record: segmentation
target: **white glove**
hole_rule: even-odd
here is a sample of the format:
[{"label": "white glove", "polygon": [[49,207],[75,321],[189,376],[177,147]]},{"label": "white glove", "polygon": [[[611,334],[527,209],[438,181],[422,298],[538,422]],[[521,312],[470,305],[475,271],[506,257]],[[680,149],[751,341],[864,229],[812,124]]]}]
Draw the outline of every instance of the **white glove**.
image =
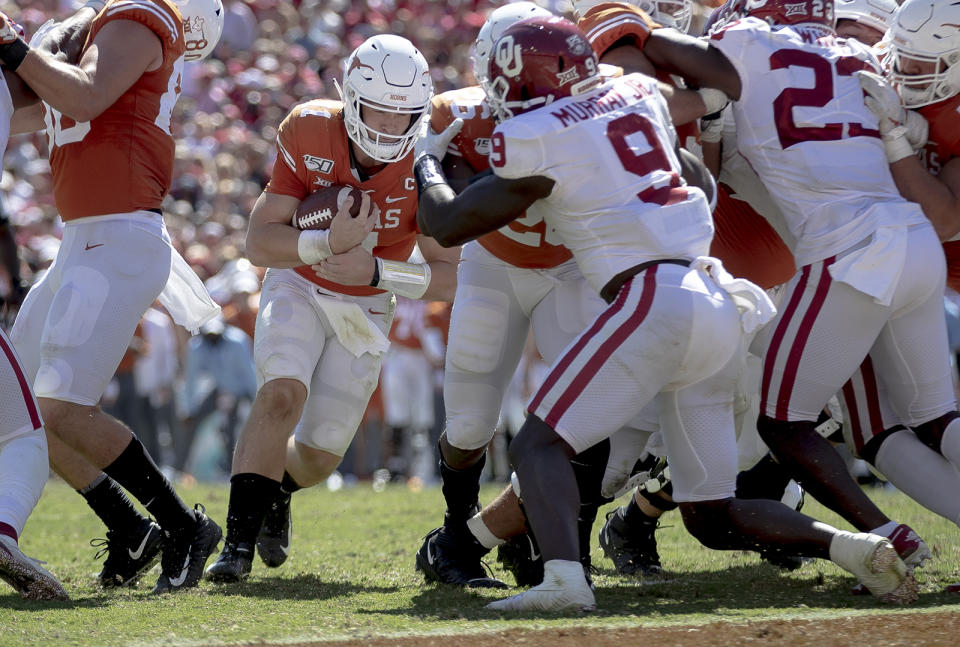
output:
[{"label": "white glove", "polygon": [[903,107],[899,95],[884,77],[868,71],[858,71],[856,75],[866,95],[864,102],[866,106],[879,120],[879,129],[889,164],[914,154],[914,145],[910,139],[926,141],[926,122],[918,113],[912,120],[914,132],[912,137],[908,136],[908,111]]},{"label": "white glove", "polygon": [[431,155],[442,161],[446,154],[450,143],[463,127],[463,119],[457,118],[439,134],[433,131],[428,121],[424,122],[419,136],[414,146],[414,163],[425,155]]}]

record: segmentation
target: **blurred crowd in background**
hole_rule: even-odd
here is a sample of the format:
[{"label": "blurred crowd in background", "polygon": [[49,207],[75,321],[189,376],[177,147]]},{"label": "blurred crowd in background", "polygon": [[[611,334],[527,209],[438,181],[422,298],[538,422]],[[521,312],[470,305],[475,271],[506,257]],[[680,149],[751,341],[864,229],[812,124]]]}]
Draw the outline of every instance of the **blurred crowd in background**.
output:
[{"label": "blurred crowd in background", "polygon": [[[147,447],[176,477],[227,479],[233,443],[256,389],[252,358],[252,342],[263,269],[254,267],[243,257],[248,214],[270,176],[276,154],[275,138],[278,125],[293,105],[317,97],[337,99],[343,59],[372,33],[395,33],[411,39],[428,58],[437,93],[473,83],[470,47],[491,8],[504,3],[472,0],[300,0],[224,0],[225,24],[221,40],[210,59],[185,65],[182,90],[173,121],[177,150],[174,179],[163,211],[172,240],[224,309],[223,317],[192,339],[173,324],[159,305],[147,312],[103,404],[132,427]],[[373,398],[366,421],[342,467],[344,482],[375,477],[380,482],[410,478],[413,485],[435,481],[434,449],[443,419],[441,395],[446,306],[437,305],[429,322],[408,319],[429,314],[417,306],[397,318],[393,338],[404,337],[385,363],[385,375],[417,353],[424,359],[417,363],[429,386],[416,392],[424,414],[413,419],[389,404],[381,391]],[[6,211],[17,230],[23,280],[32,283],[54,258],[63,228],[53,201],[45,132],[12,137],[5,156],[0,189]],[[0,3],[31,35],[47,18],[67,16],[76,6],[70,0],[25,0]],[[526,370],[519,375],[511,420],[521,419]],[[508,477],[504,454],[491,463],[491,477]],[[567,0],[540,3],[560,13],[570,10]],[[0,296],[10,290],[8,277],[0,275]]]},{"label": "blurred crowd in background", "polygon": [[[185,65],[182,92],[172,121],[178,148],[173,183],[163,211],[172,240],[223,308],[223,316],[192,338],[174,324],[158,304],[147,312],[102,404],[132,427],[150,452],[173,476],[183,479],[224,480],[229,477],[233,445],[257,389],[251,350],[263,271],[243,258],[248,215],[270,176],[275,157],[275,130],[293,105],[317,97],[336,99],[343,61],[354,48],[373,33],[394,33],[412,39],[428,60],[437,93],[473,84],[471,46],[490,9],[504,3],[484,0],[297,0],[225,0],[225,25],[221,40],[210,59]],[[372,479],[375,486],[400,479],[415,487],[437,482],[435,447],[443,424],[442,371],[449,304],[400,303],[378,392],[373,397],[365,420],[340,470],[327,485],[335,488],[359,479]],[[62,226],[53,202],[45,132],[12,137],[5,155],[0,190],[8,216],[17,229],[23,279],[32,283],[56,255]],[[505,435],[520,428],[525,400],[539,382],[545,367],[530,343],[506,402],[487,470],[491,479],[509,479]],[[30,35],[49,17],[62,17],[74,11],[71,0],[22,0],[15,5],[0,1],[0,8],[18,19]],[[954,305],[951,333],[954,348],[960,348],[960,307]],[[539,3],[556,13],[569,14],[569,0],[544,0]],[[0,296],[10,291],[9,279],[0,272]]]}]

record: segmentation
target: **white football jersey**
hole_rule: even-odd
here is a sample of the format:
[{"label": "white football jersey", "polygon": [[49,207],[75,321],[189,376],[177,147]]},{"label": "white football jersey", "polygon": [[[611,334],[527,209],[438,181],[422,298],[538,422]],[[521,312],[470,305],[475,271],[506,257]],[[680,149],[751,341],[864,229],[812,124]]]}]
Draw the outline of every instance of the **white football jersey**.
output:
[{"label": "white football jersey", "polygon": [[749,17],[733,23],[711,35],[710,43],[724,53],[739,73],[742,86],[740,99],[734,103],[738,149],[754,168],[786,218],[789,229],[797,241],[794,250],[798,267],[831,257],[871,235],[880,226],[917,224],[925,220],[920,208],[901,197],[893,181],[878,130],[878,120],[863,103],[864,94],[855,73],[860,70],[879,71],[879,64],[870,49],[856,40],[840,39],[821,30],[770,26],[762,20]]},{"label": "white football jersey", "polygon": [[588,94],[565,98],[533,111],[511,118],[498,125],[491,139],[490,165],[498,176],[511,179],[541,175],[555,181],[551,195],[533,205],[526,213],[539,212],[571,251],[590,285],[598,291],[618,273],[647,261],[666,258],[692,258],[707,254],[714,231],[706,196],[698,187],[687,186],[680,174],[681,169],[675,150],[677,138],[666,103],[654,79],[638,73],[610,80]]}]

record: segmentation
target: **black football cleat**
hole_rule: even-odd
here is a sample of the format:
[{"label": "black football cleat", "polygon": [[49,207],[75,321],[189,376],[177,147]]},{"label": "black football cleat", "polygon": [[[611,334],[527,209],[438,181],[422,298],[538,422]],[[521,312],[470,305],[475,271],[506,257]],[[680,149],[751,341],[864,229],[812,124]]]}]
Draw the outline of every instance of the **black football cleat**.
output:
[{"label": "black football cleat", "polygon": [[163,544],[163,534],[159,525],[151,521],[147,521],[133,533],[125,535],[116,530],[108,530],[105,538],[92,539],[90,545],[99,549],[95,557],[99,558],[106,555],[106,559],[97,579],[103,588],[117,587],[134,585],[143,574],[159,561],[161,548]]},{"label": "black football cleat", "polygon": [[264,518],[256,542],[256,549],[261,559],[267,567],[274,568],[281,566],[288,558],[292,528],[292,519],[290,507],[292,495],[285,493],[272,504]]},{"label": "black football cleat", "polygon": [[206,576],[209,580],[220,583],[233,583],[242,581],[248,578],[252,569],[253,548],[250,544],[242,543],[237,545],[226,543],[217,560],[206,569]]},{"label": "black football cleat", "polygon": [[442,526],[428,533],[416,555],[416,570],[422,571],[427,581],[473,588],[509,588],[504,582],[488,575],[480,559],[486,551],[471,535],[460,540]]},{"label": "black football cleat", "polygon": [[202,505],[196,504],[194,512],[196,524],[193,528],[173,533],[165,532],[164,543],[161,561],[161,574],[152,592],[158,594],[172,592],[196,586],[202,577],[205,565],[210,555],[214,551],[222,536],[222,529],[206,515]]},{"label": "black football cleat", "polygon": [[638,528],[629,528],[619,513],[619,508],[607,513],[607,519],[599,534],[599,543],[605,554],[613,563],[618,574],[625,575],[658,576],[663,574],[654,533],[657,527],[656,523],[646,523]]},{"label": "black football cleat", "polygon": [[544,571],[543,562],[536,543],[530,534],[524,533],[508,540],[498,547],[496,560],[513,575],[517,586],[530,588],[538,585],[543,581]]}]

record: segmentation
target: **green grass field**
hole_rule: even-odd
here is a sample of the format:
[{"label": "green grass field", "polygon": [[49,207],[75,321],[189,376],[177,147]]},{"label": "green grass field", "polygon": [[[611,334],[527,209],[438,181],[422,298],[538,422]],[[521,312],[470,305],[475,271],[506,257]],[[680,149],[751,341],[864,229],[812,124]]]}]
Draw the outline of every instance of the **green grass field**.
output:
[{"label": "green grass field", "polygon": [[[94,584],[100,565],[87,542],[104,530],[80,497],[60,482],[50,482],[23,535],[22,546],[27,554],[46,561],[49,569],[59,576],[72,597],[70,603],[25,603],[10,588],[0,588],[0,646],[194,645],[280,643],[353,639],[362,644],[369,637],[490,632],[514,628],[662,626],[800,618],[808,619],[903,613],[900,609],[879,606],[873,599],[849,595],[853,579],[831,564],[820,560],[787,575],[762,562],[755,554],[709,551],[687,536],[676,513],[667,515],[658,536],[663,564],[671,576],[662,583],[617,578],[597,546],[592,555],[602,574],[596,578],[598,611],[592,614],[506,616],[484,609],[484,603],[503,595],[503,591],[470,591],[425,585],[413,568],[413,557],[423,535],[442,519],[442,499],[438,488],[415,492],[396,485],[376,494],[367,483],[333,493],[320,486],[297,494],[293,501],[294,527],[291,557],[283,567],[269,571],[258,561],[249,582],[234,586],[216,586],[204,581],[196,590],[157,598],[148,593],[158,574],[156,567],[136,589],[102,592]],[[875,490],[871,493],[891,516],[913,526],[928,542],[936,558],[918,573],[922,594],[912,611],[960,610],[960,596],[940,593],[944,585],[960,580],[960,543],[956,526],[930,513],[898,493]],[[188,502],[202,501],[213,518],[223,525],[229,488],[217,485],[180,490]],[[838,519],[808,499],[805,511],[833,524]],[[497,575],[511,582],[490,555],[489,562]],[[496,491],[486,487],[482,497],[488,501]]]}]

